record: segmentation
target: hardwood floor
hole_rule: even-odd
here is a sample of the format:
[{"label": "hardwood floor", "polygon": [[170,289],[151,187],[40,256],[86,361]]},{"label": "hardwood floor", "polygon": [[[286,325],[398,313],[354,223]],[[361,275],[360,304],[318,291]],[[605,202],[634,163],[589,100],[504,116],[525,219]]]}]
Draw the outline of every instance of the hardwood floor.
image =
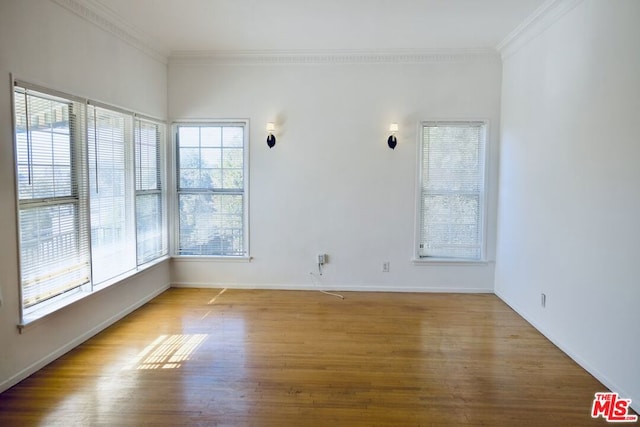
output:
[{"label": "hardwood floor", "polygon": [[553,345],[494,295],[450,294],[344,293],[344,300],[316,292],[191,289],[172,289],[11,389],[0,395],[0,426],[61,425],[100,426],[176,425],[359,426],[446,426],[571,426],[606,425],[606,421],[589,417],[594,394],[607,389]]}]

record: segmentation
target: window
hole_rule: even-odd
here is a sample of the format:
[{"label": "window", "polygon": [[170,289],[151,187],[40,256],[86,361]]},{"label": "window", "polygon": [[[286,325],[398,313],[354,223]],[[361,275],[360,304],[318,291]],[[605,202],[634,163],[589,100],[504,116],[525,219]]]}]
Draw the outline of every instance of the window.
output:
[{"label": "window", "polygon": [[439,258],[481,260],[483,256],[484,240],[484,169],[486,126],[485,122],[427,122],[422,124],[422,135],[420,177],[420,201],[418,243],[418,257],[422,259]]},{"label": "window", "polygon": [[90,281],[88,241],[88,230],[85,223],[87,194],[86,188],[78,178],[82,171],[79,161],[81,142],[78,127],[81,121],[82,104],[19,87],[14,92],[15,118],[15,138],[21,277],[21,291],[23,308],[28,309],[40,303],[79,289]]},{"label": "window", "polygon": [[211,256],[246,256],[248,252],[247,248],[246,217],[247,210],[246,177],[246,122],[235,123],[183,124],[178,125],[176,139],[177,143],[178,231],[178,242],[176,251],[178,255]]},{"label": "window", "polygon": [[36,318],[39,309],[57,301],[64,305],[65,297],[93,291],[96,286],[125,273],[134,271],[142,264],[167,254],[167,239],[165,212],[165,195],[162,185],[162,123],[136,118],[134,114],[16,81],[14,91],[15,145],[22,311],[22,320]]},{"label": "window", "polygon": [[138,265],[144,264],[167,253],[167,246],[166,219],[162,177],[162,150],[164,146],[161,142],[163,140],[162,125],[157,122],[136,118],[134,136],[135,146],[136,194],[135,198],[136,214],[137,258]]},{"label": "window", "polygon": [[134,269],[136,265],[136,238],[133,212],[133,179],[130,166],[132,138],[132,116],[95,105],[88,105],[88,149],[90,192],[91,246],[93,265],[93,282],[100,283]]}]

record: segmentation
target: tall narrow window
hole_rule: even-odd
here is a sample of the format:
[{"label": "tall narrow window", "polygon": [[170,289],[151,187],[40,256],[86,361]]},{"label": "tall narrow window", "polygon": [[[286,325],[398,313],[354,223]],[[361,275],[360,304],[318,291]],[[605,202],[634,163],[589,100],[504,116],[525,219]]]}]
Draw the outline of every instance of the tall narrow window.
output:
[{"label": "tall narrow window", "polygon": [[163,149],[162,138],[163,124],[156,122],[136,118],[134,124],[135,166],[136,184],[136,226],[137,248],[137,261],[139,265],[157,258],[167,253],[166,225],[164,195],[163,191],[161,154]]},{"label": "tall narrow window", "polygon": [[78,159],[81,155],[82,140],[78,130],[82,121],[82,105],[72,101],[21,87],[16,87],[14,92],[16,160],[17,176],[22,308],[28,309],[39,303],[79,289],[90,281],[90,271],[86,219],[86,188],[78,177],[82,172]]},{"label": "tall narrow window", "polygon": [[136,268],[136,248],[133,199],[133,176],[131,150],[132,116],[127,114],[90,104],[88,111],[88,153],[90,189],[91,249],[93,264],[93,283],[98,284]]},{"label": "tall narrow window", "polygon": [[419,258],[443,258],[481,260],[483,256],[484,240],[484,184],[485,168],[484,164],[485,152],[486,124],[482,122],[425,122],[422,127],[422,143],[420,185],[419,240],[417,249]]},{"label": "tall narrow window", "polygon": [[177,255],[231,256],[247,256],[246,231],[246,143],[246,123],[214,123],[203,125],[180,124],[177,128],[177,147],[178,221],[179,225]]}]

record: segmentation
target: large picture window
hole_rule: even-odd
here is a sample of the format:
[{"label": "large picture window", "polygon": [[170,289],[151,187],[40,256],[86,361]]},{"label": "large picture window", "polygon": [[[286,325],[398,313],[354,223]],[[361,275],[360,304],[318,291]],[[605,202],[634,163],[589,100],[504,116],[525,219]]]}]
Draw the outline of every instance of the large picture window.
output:
[{"label": "large picture window", "polygon": [[246,213],[246,122],[234,123],[182,124],[177,126],[177,139],[178,234],[177,255],[210,256],[247,256]]},{"label": "large picture window", "polygon": [[124,273],[135,272],[143,264],[167,254],[167,237],[162,165],[163,160],[162,123],[138,118],[132,113],[16,81],[14,91],[15,131],[15,153],[19,232],[21,315],[23,323],[39,317],[41,308],[65,305],[66,297],[92,292],[96,286],[105,286]]},{"label": "large picture window", "polygon": [[485,151],[486,127],[485,122],[424,122],[422,127],[420,178],[419,228],[417,254],[420,259],[434,258],[472,260],[482,260],[484,247]]}]

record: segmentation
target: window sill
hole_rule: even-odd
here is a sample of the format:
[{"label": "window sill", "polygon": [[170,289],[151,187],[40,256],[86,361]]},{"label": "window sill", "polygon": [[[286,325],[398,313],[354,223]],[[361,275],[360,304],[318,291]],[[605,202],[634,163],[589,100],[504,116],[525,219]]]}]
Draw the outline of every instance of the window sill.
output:
[{"label": "window sill", "polygon": [[90,292],[88,291],[77,290],[68,296],[60,299],[41,308],[34,310],[27,314],[23,315],[22,321],[17,325],[18,329],[21,334],[26,330],[43,320],[57,314],[67,307],[69,307],[79,302],[92,297],[98,294],[114,285],[118,284],[147,271],[162,263],[170,258],[169,256],[164,256],[140,266],[136,269],[94,286],[94,290]]},{"label": "window sill", "polygon": [[177,255],[172,257],[172,262],[221,262],[244,263],[248,263],[252,261],[254,257],[248,256],[191,256],[193,255],[183,256]]},{"label": "window sill", "polygon": [[485,260],[459,259],[441,258],[437,258],[415,258],[411,260],[412,264],[418,266],[427,266],[425,265],[434,266],[432,265],[441,266],[486,266],[490,264],[490,262]]}]

